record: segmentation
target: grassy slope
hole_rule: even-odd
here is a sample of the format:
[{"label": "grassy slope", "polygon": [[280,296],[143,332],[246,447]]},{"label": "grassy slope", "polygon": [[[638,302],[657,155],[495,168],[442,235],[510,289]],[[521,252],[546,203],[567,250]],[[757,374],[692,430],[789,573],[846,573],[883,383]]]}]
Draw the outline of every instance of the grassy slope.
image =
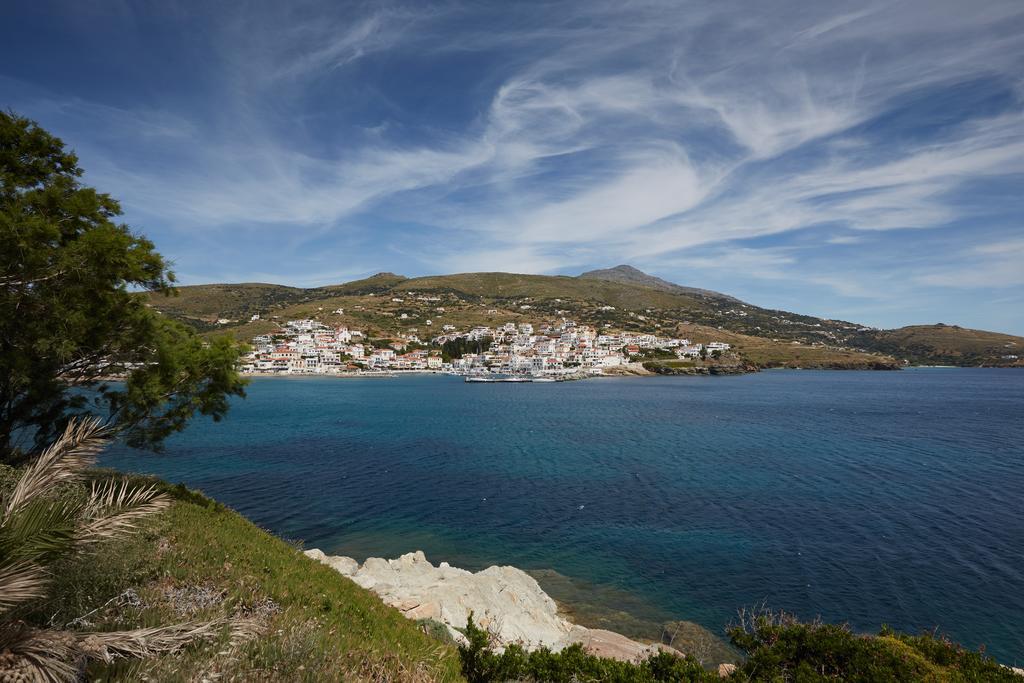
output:
[{"label": "grassy slope", "polygon": [[784,367],[799,367],[803,368],[832,367],[857,369],[879,366],[896,366],[896,361],[891,356],[880,354],[871,354],[823,345],[797,344],[741,334],[695,324],[679,324],[676,332],[696,342],[704,343],[716,340],[730,343],[741,356],[763,368]]},{"label": "grassy slope", "polygon": [[194,681],[206,678],[224,681],[421,680],[461,680],[456,650],[424,634],[418,626],[368,592],[219,504],[180,488],[170,488],[179,500],[133,540],[118,544],[91,561],[74,563],[58,570],[58,591],[51,604],[40,609],[40,619],[54,613],[54,623],[65,623],[96,608],[128,589],[135,589],[141,601],[140,607],[117,601],[90,616],[91,629],[130,628],[242,613],[255,615],[261,625],[260,636],[248,642],[232,644],[227,637],[161,659],[94,666],[89,673],[99,681],[131,680]]},{"label": "grassy slope", "polygon": [[399,289],[413,291],[453,291],[475,296],[492,299],[512,298],[519,299],[562,299],[568,301],[591,302],[614,306],[628,310],[641,310],[652,307],[665,308],[702,307],[700,301],[690,296],[657,290],[638,285],[564,276],[546,276],[503,273],[468,273],[463,274],[415,278],[401,283]]},{"label": "grassy slope", "polygon": [[203,331],[215,328],[215,322],[220,318],[235,320],[246,320],[255,313],[293,304],[311,296],[308,290],[264,283],[243,283],[239,284],[216,284],[178,287],[174,296],[152,293],[148,294],[148,303],[165,314],[194,326]]},{"label": "grassy slope", "polygon": [[[918,357],[924,362],[928,361],[958,364],[963,362],[1014,365],[1024,365],[1024,338],[1006,334],[939,324],[911,326],[875,333],[879,343]],[[1015,362],[1003,359],[1003,355],[1016,355],[1020,357]]]},{"label": "grassy slope", "polygon": [[388,290],[407,278],[390,273],[380,273],[369,278],[321,288],[304,289],[263,283],[215,284],[178,287],[176,295],[148,294],[148,303],[168,315],[194,323],[212,323],[221,317],[242,322],[256,313],[266,316],[269,311],[275,311],[306,302],[319,301],[333,297],[354,296]]}]

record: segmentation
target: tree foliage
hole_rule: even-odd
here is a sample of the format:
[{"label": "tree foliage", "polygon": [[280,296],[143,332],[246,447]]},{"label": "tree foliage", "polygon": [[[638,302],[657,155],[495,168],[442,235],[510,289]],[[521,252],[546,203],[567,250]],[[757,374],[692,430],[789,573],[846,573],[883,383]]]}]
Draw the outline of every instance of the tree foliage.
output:
[{"label": "tree foliage", "polygon": [[486,352],[491,346],[493,339],[488,337],[472,340],[465,337],[458,337],[442,343],[442,356],[446,362],[450,362],[450,360],[460,358],[466,354],[478,354]]},{"label": "tree foliage", "polygon": [[[174,276],[151,242],[115,220],[122,212],[116,200],[82,184],[77,158],[56,138],[28,119],[0,111],[0,460],[11,460],[52,440],[75,414],[106,416],[133,446],[155,447],[197,412],[218,419],[224,415],[230,395],[243,395],[243,381],[234,368],[239,349],[227,338],[204,343],[190,328],[164,318],[144,304],[143,289],[173,295]],[[115,376],[125,378],[120,384],[103,381]]]}]

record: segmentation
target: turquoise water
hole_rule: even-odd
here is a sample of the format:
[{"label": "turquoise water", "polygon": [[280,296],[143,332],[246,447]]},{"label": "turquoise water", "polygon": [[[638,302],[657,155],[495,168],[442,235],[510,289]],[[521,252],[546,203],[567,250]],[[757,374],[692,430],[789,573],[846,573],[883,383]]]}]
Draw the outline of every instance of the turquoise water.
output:
[{"label": "turquoise water", "polygon": [[256,379],[222,424],[200,421],[170,440],[163,456],[116,448],[103,458],[105,465],[156,474],[201,489],[276,533],[335,554],[390,557],[419,548],[432,560],[478,569],[494,563],[554,571],[635,597],[656,617],[694,620],[719,633],[738,607],[762,604],[871,631],[885,623],[912,631],[937,627],[969,647],[982,645],[1005,663],[1024,662],[1024,372],[1012,370],[920,369],[895,373],[779,371],[734,377],[623,378],[552,384],[469,385],[445,376],[388,379]]}]

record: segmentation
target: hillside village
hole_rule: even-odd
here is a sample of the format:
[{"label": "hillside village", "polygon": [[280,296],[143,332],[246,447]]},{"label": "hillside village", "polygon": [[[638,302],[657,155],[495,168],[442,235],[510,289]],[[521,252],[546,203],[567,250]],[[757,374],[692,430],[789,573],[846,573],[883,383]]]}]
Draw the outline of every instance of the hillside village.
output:
[{"label": "hillside village", "polygon": [[146,302],[162,313],[211,337],[227,333],[242,341],[279,333],[287,321],[313,319],[333,328],[360,330],[375,339],[399,340],[418,335],[425,340],[396,355],[430,346],[430,338],[485,326],[497,330],[507,323],[539,325],[567,320],[605,332],[612,330],[634,336],[653,334],[660,337],[717,341],[733,345],[729,354],[760,368],[783,367],[861,369],[884,369],[920,364],[1024,367],[1024,338],[942,324],[912,326],[890,330],[880,330],[849,322],[762,308],[723,294],[672,284],[625,266],[573,276],[546,276],[505,273],[470,273],[412,278],[386,273],[338,285],[305,289],[258,283],[181,286],[173,298],[150,293]]},{"label": "hillside village", "polygon": [[597,375],[653,353],[680,359],[715,358],[731,348],[726,342],[693,343],[689,339],[661,337],[651,334],[599,332],[592,327],[567,320],[554,324],[507,323],[495,328],[480,325],[462,333],[447,324],[441,335],[425,341],[414,334],[403,335],[397,339],[371,340],[365,332],[343,326],[333,327],[312,319],[289,320],[278,332],[254,336],[252,350],[243,360],[242,371],[248,374],[317,374],[322,375],[409,372],[441,372],[464,375],[488,373],[537,376]]}]

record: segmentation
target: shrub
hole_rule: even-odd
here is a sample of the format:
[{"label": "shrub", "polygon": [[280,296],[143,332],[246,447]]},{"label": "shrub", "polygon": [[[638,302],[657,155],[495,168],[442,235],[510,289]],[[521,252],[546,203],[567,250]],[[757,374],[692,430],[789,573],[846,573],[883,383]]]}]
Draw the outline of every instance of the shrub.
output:
[{"label": "shrub", "polygon": [[470,683],[485,683],[493,681],[540,681],[558,683],[596,682],[633,683],[690,682],[718,680],[718,677],[708,672],[692,657],[681,657],[663,651],[638,664],[599,657],[586,652],[578,643],[557,652],[544,648],[528,652],[518,645],[508,645],[502,653],[493,651],[489,633],[475,625],[471,613],[466,630],[468,644],[460,647],[463,674]]},{"label": "shrub", "polygon": [[731,642],[747,654],[747,658],[734,675],[735,679],[747,681],[798,681],[802,683],[833,681],[862,681],[866,683],[896,681],[1004,681],[1017,683],[1020,679],[1009,670],[981,654],[967,651],[948,640],[931,635],[911,636],[883,628],[878,636],[854,634],[847,625],[799,622],[789,614],[760,610],[753,612],[741,612],[739,623],[728,629]]}]

